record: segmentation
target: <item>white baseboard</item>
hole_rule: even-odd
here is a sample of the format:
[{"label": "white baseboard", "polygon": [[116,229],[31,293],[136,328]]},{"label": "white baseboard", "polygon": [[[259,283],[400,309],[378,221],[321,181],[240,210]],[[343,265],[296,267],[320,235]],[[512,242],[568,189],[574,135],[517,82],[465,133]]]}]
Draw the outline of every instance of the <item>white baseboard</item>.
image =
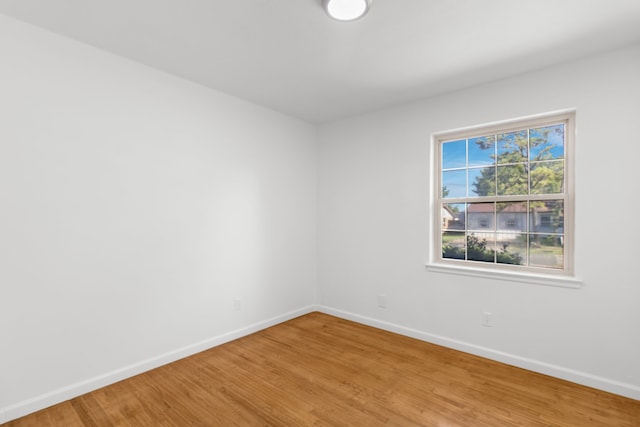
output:
[{"label": "white baseboard", "polygon": [[259,331],[302,315],[315,311],[317,306],[309,306],[268,319],[247,326],[221,335],[204,340],[170,352],[88,379],[15,404],[4,408],[0,408],[0,424],[7,422],[71,399],[106,386],[167,364]]},{"label": "white baseboard", "polygon": [[370,326],[407,336],[489,359],[572,382],[637,400],[640,400],[640,387],[630,384],[555,365],[511,354],[437,335],[391,323],[325,306],[318,306],[317,311]]},{"label": "white baseboard", "polygon": [[136,375],[259,331],[302,315],[317,311],[338,317],[461,351],[529,370],[638,400],[640,400],[640,387],[574,370],[464,342],[341,310],[319,305],[312,305],[252,324],[247,326],[122,368],[18,403],[4,408],[0,408],[0,425],[10,421]]}]

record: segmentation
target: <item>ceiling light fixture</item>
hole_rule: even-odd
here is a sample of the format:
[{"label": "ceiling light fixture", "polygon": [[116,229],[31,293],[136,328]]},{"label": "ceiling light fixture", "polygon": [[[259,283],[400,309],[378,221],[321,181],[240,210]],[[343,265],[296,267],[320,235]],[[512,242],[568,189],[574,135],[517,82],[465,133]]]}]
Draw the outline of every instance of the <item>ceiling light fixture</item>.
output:
[{"label": "ceiling light fixture", "polygon": [[372,0],[322,0],[323,7],[329,16],[340,21],[350,21],[355,20],[366,14],[371,4]]}]

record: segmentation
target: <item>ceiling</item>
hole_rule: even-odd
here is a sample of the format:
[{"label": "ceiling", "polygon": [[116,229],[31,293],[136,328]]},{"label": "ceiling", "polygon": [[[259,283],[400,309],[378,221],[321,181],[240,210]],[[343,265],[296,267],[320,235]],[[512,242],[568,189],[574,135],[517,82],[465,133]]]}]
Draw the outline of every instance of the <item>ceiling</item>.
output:
[{"label": "ceiling", "polygon": [[318,0],[0,0],[0,13],[7,15],[204,85],[313,123],[321,123],[411,100],[435,95],[541,68],[557,63],[640,42],[640,0],[374,0],[370,12],[363,18],[353,22],[340,22],[327,18]]}]

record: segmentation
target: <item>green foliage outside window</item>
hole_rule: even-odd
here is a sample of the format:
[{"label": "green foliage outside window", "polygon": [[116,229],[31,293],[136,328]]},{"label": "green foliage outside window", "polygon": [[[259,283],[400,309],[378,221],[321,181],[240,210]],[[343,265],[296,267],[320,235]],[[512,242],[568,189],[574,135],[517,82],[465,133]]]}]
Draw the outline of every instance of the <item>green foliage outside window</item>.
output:
[{"label": "green foliage outside window", "polygon": [[[494,262],[494,260],[498,263],[505,264],[522,265],[523,261],[522,256],[517,253],[508,252],[508,244],[503,244],[501,249],[497,251],[487,247],[487,243],[486,239],[481,239],[471,233],[466,239],[466,243],[467,260],[475,261]],[[457,247],[450,245],[443,245],[442,250],[444,258],[465,260],[465,247]]]}]

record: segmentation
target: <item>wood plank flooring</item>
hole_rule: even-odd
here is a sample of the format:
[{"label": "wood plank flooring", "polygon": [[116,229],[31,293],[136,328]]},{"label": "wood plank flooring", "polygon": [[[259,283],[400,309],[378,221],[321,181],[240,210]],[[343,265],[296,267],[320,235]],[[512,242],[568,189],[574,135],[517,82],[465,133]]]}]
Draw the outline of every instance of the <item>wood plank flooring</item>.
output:
[{"label": "wood plank flooring", "polygon": [[440,426],[454,427],[544,426],[573,427],[596,426],[640,427],[640,402],[520,369],[319,313],[312,313],[79,397],[6,424],[5,427],[146,426]]}]

